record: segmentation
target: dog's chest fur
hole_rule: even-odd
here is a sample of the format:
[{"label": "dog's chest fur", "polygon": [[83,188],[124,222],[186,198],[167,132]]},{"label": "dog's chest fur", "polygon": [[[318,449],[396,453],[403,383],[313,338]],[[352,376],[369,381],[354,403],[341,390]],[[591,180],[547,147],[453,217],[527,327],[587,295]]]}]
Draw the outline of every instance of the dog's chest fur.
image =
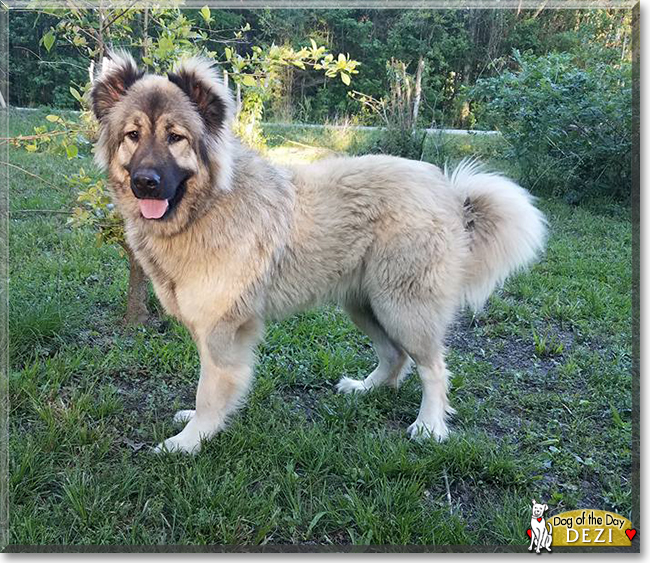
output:
[{"label": "dog's chest fur", "polygon": [[218,246],[209,244],[203,237],[196,237],[192,231],[169,239],[150,239],[141,244],[136,254],[146,272],[152,280],[156,294],[167,311],[179,319],[192,330],[201,330],[208,327],[227,313],[261,274],[266,262],[255,245],[254,238],[243,240],[237,245]]},{"label": "dog's chest fur", "polygon": [[258,302],[264,295],[259,289],[267,283],[272,267],[288,236],[292,193],[271,182],[256,190],[238,181],[231,195],[194,223],[184,232],[172,237],[151,237],[137,224],[127,225],[127,238],[143,268],[152,281],[157,295],[166,310],[187,325],[190,330],[204,330],[237,308],[236,314],[246,316],[257,312],[263,306]]}]

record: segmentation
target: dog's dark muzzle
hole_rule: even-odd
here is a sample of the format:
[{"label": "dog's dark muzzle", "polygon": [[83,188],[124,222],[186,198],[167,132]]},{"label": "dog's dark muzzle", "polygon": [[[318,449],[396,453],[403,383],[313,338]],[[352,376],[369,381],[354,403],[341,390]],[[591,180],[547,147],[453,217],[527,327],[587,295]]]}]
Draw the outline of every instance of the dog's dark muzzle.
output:
[{"label": "dog's dark muzzle", "polygon": [[[149,145],[143,146],[137,150],[130,164],[126,168],[130,175],[130,186],[133,194],[139,201],[140,210],[145,218],[152,218],[159,219],[169,217],[185,194],[187,180],[192,176],[192,172],[179,166],[168,152],[162,155]],[[167,202],[166,206],[163,202]]]},{"label": "dog's dark muzzle", "polygon": [[131,189],[136,197],[142,199],[168,199],[165,195],[161,193],[161,179],[159,174],[157,171],[150,169],[142,169],[133,173],[131,177]]}]

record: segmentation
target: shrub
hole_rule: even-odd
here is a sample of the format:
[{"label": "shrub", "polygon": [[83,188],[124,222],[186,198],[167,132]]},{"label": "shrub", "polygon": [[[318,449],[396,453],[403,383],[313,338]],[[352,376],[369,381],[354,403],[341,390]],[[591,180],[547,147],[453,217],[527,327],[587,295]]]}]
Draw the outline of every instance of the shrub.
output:
[{"label": "shrub", "polygon": [[619,199],[628,199],[631,189],[631,66],[627,61],[616,64],[596,63],[589,67],[581,67],[574,56],[566,53],[552,53],[545,56],[523,55],[516,51],[512,56],[517,70],[506,71],[496,77],[479,80],[472,93],[483,106],[487,122],[501,130],[510,152],[521,168],[521,179],[529,188],[564,196],[569,201],[576,202],[587,195],[609,195]]},{"label": "shrub", "polygon": [[377,138],[375,143],[370,146],[368,152],[394,155],[415,160],[421,160],[427,133],[423,130],[413,130],[402,128],[397,125],[391,124],[391,126],[382,131],[381,135]]},{"label": "shrub", "polygon": [[394,155],[417,160],[422,159],[426,138],[426,131],[418,128],[418,116],[421,94],[421,82],[424,65],[421,58],[415,77],[408,73],[406,64],[402,61],[391,59],[387,64],[390,81],[390,90],[387,96],[379,100],[359,92],[353,92],[352,96],[356,99],[367,109],[380,117],[384,125],[382,132],[375,142],[370,148],[370,152],[376,152]]}]

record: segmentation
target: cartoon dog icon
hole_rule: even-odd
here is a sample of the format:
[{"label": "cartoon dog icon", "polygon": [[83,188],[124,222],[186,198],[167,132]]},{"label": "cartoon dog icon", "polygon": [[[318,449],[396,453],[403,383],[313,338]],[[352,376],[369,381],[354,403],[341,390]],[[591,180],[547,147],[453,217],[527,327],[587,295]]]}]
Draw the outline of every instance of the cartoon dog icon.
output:
[{"label": "cartoon dog icon", "polygon": [[549,552],[551,552],[552,534],[552,527],[549,522],[547,531],[546,522],[544,518],[544,513],[549,507],[545,504],[538,504],[535,499],[532,499],[531,535],[531,542],[528,548],[531,552],[535,543],[536,545],[536,553],[540,553],[540,548],[544,548]]}]

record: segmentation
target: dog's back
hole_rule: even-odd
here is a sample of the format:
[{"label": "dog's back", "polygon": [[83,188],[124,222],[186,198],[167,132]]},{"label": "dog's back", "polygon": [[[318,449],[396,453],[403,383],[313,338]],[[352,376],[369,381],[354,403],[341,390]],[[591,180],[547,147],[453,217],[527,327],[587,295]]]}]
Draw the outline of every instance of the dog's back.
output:
[{"label": "dog's back", "polygon": [[[373,285],[372,276],[383,275],[376,269],[409,267],[407,263],[443,260],[442,252],[461,263],[465,261],[468,247],[464,229],[461,196],[450,189],[449,181],[438,168],[430,164],[389,156],[371,155],[329,159],[294,168],[292,180],[296,190],[293,234],[270,293],[271,309],[283,309],[280,297],[284,297],[294,308],[307,305],[326,297],[339,302],[362,295]],[[455,273],[450,270],[446,276],[450,283],[455,284]]]}]

